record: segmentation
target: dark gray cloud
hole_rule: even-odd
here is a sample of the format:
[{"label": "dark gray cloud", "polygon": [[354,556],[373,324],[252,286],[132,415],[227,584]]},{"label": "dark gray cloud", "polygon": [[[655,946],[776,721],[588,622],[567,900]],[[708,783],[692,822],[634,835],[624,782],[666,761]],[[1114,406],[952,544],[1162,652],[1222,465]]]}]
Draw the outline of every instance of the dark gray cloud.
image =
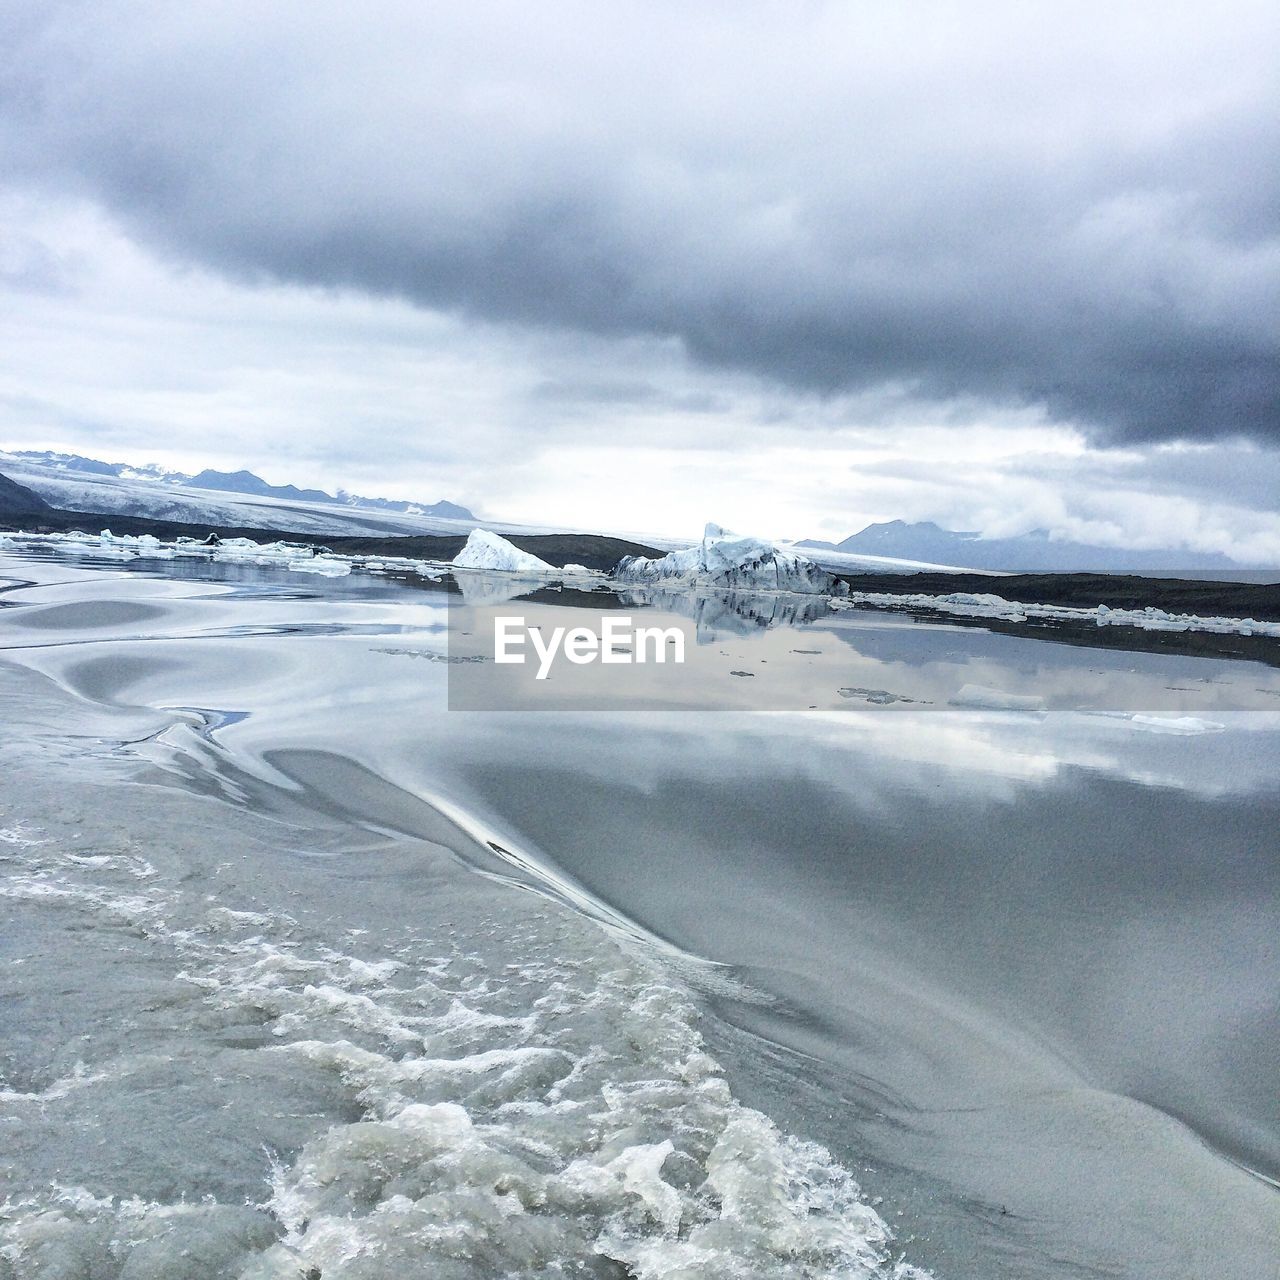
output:
[{"label": "dark gray cloud", "polygon": [[1280,450],[1265,450],[1243,444],[1208,447],[1155,447],[1132,452],[1096,451],[1081,456],[1061,457],[1029,454],[1005,464],[1009,475],[1037,479],[1055,484],[1118,489],[1127,487],[1150,494],[1184,497],[1200,503],[1217,504],[1229,502],[1258,513],[1280,514]]},{"label": "dark gray cloud", "polygon": [[154,245],[232,274],[386,293],[490,321],[607,334],[678,338],[696,360],[823,393],[891,386],[923,399],[974,398],[998,405],[1035,404],[1107,441],[1280,436],[1280,26],[1266,4],[1229,3],[1208,22],[1201,6],[990,5],[796,4],[465,6],[216,3],[186,7],[96,0],[0,10],[0,159],[15,180],[90,195]]}]

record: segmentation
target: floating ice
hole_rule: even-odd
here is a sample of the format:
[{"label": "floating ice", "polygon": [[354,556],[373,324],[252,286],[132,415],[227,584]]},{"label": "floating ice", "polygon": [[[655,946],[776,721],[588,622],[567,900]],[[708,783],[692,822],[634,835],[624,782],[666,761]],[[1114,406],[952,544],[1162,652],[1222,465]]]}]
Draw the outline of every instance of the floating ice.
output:
[{"label": "floating ice", "polygon": [[836,602],[837,607],[852,608],[864,607],[917,610],[1019,623],[1034,619],[1133,627],[1148,631],[1203,632],[1280,638],[1280,623],[1230,617],[1173,614],[1153,606],[1137,609],[1112,608],[1104,604],[1093,607],[1083,607],[1017,602],[993,594],[955,593],[943,595],[851,592],[846,600]]},{"label": "floating ice", "polygon": [[506,539],[487,530],[477,528],[472,530],[464,547],[451,563],[458,567],[510,573],[557,574],[559,570],[539,558],[521,550]]},{"label": "floating ice", "polygon": [[261,543],[246,537],[199,539],[182,535],[169,543],[150,535],[115,535],[108,529],[94,535],[81,531],[45,534],[22,532],[0,535],[0,547],[7,550],[38,547],[98,558],[107,557],[120,560],[192,558],[283,569],[329,577],[345,577],[355,570],[373,573],[413,573],[436,580],[447,566],[440,562],[405,557],[345,555],[305,543],[283,540]]},{"label": "floating ice", "polygon": [[788,591],[811,594],[843,594],[848,587],[808,558],[759,538],[738,536],[714,524],[707,524],[700,545],[672,552],[660,558],[625,556],[615,568],[613,576],[621,582],[641,584],[670,582],[697,583],[747,590]]},{"label": "floating ice", "polygon": [[952,706],[982,709],[1040,713],[1046,710],[1044,699],[1037,695],[1022,695],[1010,693],[975,684],[965,684],[949,701]]},{"label": "floating ice", "polygon": [[873,705],[890,705],[895,703],[914,704],[917,700],[908,696],[891,692],[886,690],[860,687],[842,687],[837,690],[838,695],[847,699],[858,699]]},{"label": "floating ice", "polygon": [[1193,716],[1162,716],[1151,714],[1101,710],[1087,710],[1085,714],[1124,721],[1136,728],[1151,732],[1187,736],[1224,731],[1226,726],[1222,723]]}]

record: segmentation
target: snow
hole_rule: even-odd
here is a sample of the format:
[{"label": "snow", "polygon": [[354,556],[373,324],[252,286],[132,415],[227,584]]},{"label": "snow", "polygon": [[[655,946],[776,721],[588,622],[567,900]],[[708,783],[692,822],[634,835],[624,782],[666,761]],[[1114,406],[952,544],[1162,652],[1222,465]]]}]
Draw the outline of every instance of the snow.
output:
[{"label": "snow", "polygon": [[510,573],[533,574],[559,574],[560,570],[535,556],[521,550],[501,536],[484,529],[477,528],[472,530],[464,547],[451,563],[457,567]]},{"label": "snow", "polygon": [[674,551],[660,558],[625,556],[614,570],[614,577],[621,582],[638,584],[657,583],[698,583],[744,590],[787,591],[810,594],[843,594],[845,586],[808,558],[762,539],[736,535],[715,524],[707,524],[702,541],[697,546]]},{"label": "snow", "polygon": [[1015,602],[993,594],[954,593],[942,595],[851,592],[847,599],[833,603],[838,609],[863,607],[918,610],[1020,623],[1033,618],[1068,622],[1093,623],[1098,626],[1128,626],[1151,631],[1185,632],[1190,631],[1280,638],[1280,623],[1230,617],[1176,614],[1151,606],[1141,609],[1111,608],[1105,605],[1084,607]]}]

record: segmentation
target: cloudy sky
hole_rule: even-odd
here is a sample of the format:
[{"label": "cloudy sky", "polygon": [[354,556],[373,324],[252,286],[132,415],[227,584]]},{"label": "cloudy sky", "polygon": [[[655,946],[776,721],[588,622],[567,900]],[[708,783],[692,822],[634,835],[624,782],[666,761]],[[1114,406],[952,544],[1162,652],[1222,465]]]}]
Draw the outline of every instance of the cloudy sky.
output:
[{"label": "cloudy sky", "polygon": [[146,3],[0,2],[0,446],[69,448],[114,460],[250,467],[271,479],[431,500],[445,496],[506,519],[682,533],[710,518],[771,535],[841,537],[878,518],[926,519],[1005,535],[1037,526],[1118,546],[1179,545],[1280,562],[1280,27],[1274,1],[1203,3],[664,3]]}]

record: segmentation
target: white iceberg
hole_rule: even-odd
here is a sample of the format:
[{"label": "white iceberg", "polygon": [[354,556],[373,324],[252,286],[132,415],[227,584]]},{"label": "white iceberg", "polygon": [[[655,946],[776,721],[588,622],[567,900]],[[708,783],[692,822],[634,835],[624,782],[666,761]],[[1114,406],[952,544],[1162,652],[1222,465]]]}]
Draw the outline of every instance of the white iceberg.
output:
[{"label": "white iceberg", "polygon": [[613,576],[621,582],[641,584],[663,583],[702,584],[752,591],[786,591],[810,594],[842,594],[847,588],[844,584],[806,557],[759,538],[738,536],[714,524],[707,524],[701,543],[694,547],[675,551],[659,558],[625,556],[615,568]]},{"label": "white iceberg", "polygon": [[534,574],[559,574],[559,570],[539,558],[521,550],[504,538],[487,530],[477,528],[472,530],[464,547],[451,563],[456,567],[487,570],[507,573]]}]

